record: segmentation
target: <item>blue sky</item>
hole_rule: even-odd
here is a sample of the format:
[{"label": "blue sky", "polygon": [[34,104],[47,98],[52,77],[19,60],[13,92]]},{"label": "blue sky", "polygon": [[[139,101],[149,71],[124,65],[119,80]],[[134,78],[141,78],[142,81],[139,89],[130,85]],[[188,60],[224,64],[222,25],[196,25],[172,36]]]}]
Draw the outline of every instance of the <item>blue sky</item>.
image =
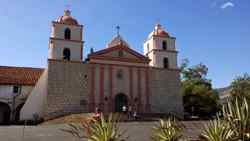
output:
[{"label": "blue sky", "polygon": [[116,33],[115,26],[120,24],[122,37],[129,43],[132,48],[142,53],[142,44],[144,40],[153,29],[155,23],[160,22],[163,27],[173,36],[177,38],[176,45],[179,52],[178,60],[186,58],[190,59],[191,66],[202,62],[209,67],[208,79],[212,79],[213,87],[223,87],[229,85],[232,80],[237,76],[246,72],[250,73],[250,0],[52,0],[1,0],[0,11],[0,16],[1,20],[0,24],[1,32],[0,38],[1,46],[0,65],[17,66],[42,67],[46,66],[46,62],[51,21],[63,14],[63,10],[68,6],[71,10],[73,15],[80,23],[84,25],[84,39],[85,43],[84,54],[86,56],[92,46],[96,50],[103,49]]}]

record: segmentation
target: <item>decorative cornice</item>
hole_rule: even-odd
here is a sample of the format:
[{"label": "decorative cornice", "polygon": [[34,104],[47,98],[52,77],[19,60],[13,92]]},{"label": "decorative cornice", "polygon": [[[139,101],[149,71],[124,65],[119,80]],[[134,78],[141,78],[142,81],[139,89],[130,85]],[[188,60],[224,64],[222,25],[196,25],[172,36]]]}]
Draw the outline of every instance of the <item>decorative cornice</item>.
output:
[{"label": "decorative cornice", "polygon": [[76,61],[70,60],[56,59],[48,59],[48,62],[58,62],[71,63],[79,63],[84,64],[84,62],[82,61]]},{"label": "decorative cornice", "polygon": [[116,46],[109,48],[104,49],[93,53],[88,56],[92,56],[99,55],[111,52],[117,50],[123,50],[128,52],[139,58],[143,59],[147,59],[145,56],[137,52],[132,49],[122,45],[117,45],[119,46]]},{"label": "decorative cornice", "polygon": [[120,57],[116,57],[102,56],[91,56],[91,55],[87,58],[92,59],[101,60],[116,61],[122,62],[137,63],[149,63],[150,60],[146,60],[142,59],[143,60],[130,58]]},{"label": "decorative cornice", "polygon": [[83,25],[73,25],[69,24],[61,23],[54,21],[52,21],[52,24],[58,24],[70,26],[74,26],[83,28]]},{"label": "decorative cornice", "polygon": [[133,68],[131,67],[136,68],[143,68],[152,69],[165,70],[172,71],[176,71],[180,72],[181,70],[177,68],[178,69],[166,68],[161,68],[149,66],[136,66],[132,65],[120,64],[113,64],[96,62],[91,62],[88,64],[93,64],[104,65],[117,66],[126,67]]},{"label": "decorative cornice", "polygon": [[147,55],[154,51],[159,52],[165,52],[178,53],[178,51],[174,50],[167,50],[157,49],[153,49],[151,50],[147,53],[145,54]]},{"label": "decorative cornice", "polygon": [[55,40],[66,41],[79,43],[83,44],[84,42],[85,41],[75,40],[71,40],[58,38],[51,37],[48,39],[53,40]]},{"label": "decorative cornice", "polygon": [[[118,64],[104,63],[94,62],[89,62],[87,63],[91,65],[92,64],[106,65],[115,66],[131,67],[136,68],[147,68],[163,70],[174,71],[179,71],[180,73],[180,69],[179,68],[175,69],[169,68],[161,68],[149,66],[136,66],[132,65],[120,64]],[[57,62],[63,62],[67,63],[65,62],[72,63],[76,63],[87,64],[82,61],[69,61],[65,60],[53,59],[48,59],[48,62],[54,62],[52,61]]]},{"label": "decorative cornice", "polygon": [[176,37],[165,37],[157,35],[153,35],[144,40],[144,43],[151,39],[152,38],[158,37],[162,38],[166,38],[175,39],[176,41]]}]

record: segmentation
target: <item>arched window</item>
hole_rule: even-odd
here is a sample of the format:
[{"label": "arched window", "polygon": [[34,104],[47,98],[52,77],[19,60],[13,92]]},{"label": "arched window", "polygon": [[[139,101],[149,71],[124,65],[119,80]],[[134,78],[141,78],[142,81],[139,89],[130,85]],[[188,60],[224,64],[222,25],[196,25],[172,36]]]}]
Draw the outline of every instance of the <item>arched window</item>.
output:
[{"label": "arched window", "polygon": [[64,32],[64,38],[70,40],[71,38],[71,30],[68,28],[66,28]]},{"label": "arched window", "polygon": [[124,55],[124,53],[121,49],[118,53],[119,58],[120,57],[123,57]]},{"label": "arched window", "polygon": [[162,45],[163,50],[166,50],[167,48],[167,43],[168,42],[164,41],[163,40]]},{"label": "arched window", "polygon": [[70,49],[66,48],[63,50],[63,59],[66,60],[70,60],[70,56],[71,54]]},{"label": "arched window", "polygon": [[169,62],[168,58],[164,58],[163,61],[163,67],[165,68],[169,68]]}]

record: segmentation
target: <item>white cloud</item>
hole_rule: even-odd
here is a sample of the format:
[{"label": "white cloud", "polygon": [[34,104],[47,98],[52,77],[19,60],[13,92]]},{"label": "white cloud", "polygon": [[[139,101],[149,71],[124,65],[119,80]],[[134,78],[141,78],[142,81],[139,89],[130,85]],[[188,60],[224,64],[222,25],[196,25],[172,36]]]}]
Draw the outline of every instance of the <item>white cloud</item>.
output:
[{"label": "white cloud", "polygon": [[230,7],[234,7],[235,6],[234,3],[230,2],[227,2],[221,5],[221,9],[225,9]]}]

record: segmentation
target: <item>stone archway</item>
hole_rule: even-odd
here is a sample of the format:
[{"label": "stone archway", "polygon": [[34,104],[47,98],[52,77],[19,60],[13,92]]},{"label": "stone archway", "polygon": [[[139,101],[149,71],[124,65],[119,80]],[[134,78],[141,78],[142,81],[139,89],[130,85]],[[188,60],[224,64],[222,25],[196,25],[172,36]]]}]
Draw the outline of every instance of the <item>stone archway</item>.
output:
[{"label": "stone archway", "polygon": [[0,103],[0,125],[6,125],[10,124],[10,120],[11,110],[8,104],[1,102]]},{"label": "stone archway", "polygon": [[122,93],[118,94],[115,96],[115,112],[122,112],[122,107],[125,106],[123,105],[128,106],[128,99],[126,95]]}]

